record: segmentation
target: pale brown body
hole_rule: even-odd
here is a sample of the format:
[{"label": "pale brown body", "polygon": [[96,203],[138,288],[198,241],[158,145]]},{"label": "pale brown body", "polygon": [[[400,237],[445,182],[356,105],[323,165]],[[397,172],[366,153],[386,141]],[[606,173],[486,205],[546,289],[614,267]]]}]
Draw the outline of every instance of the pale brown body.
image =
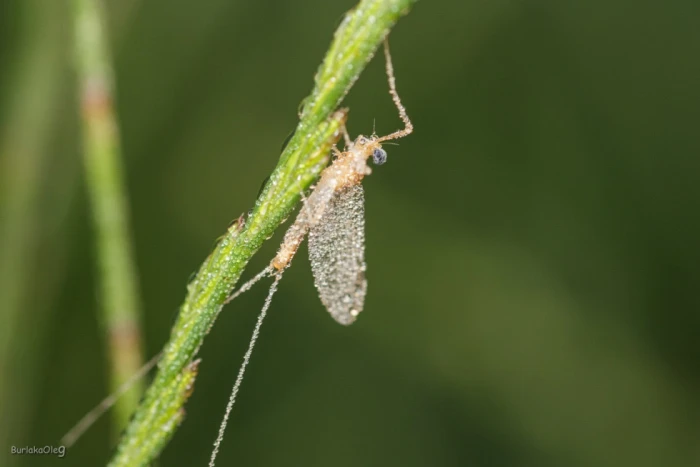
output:
[{"label": "pale brown body", "polygon": [[378,138],[359,136],[345,152],[336,152],[336,156],[331,165],[322,172],[319,180],[312,192],[305,201],[294,223],[287,231],[280,249],[271,264],[277,271],[282,271],[289,265],[296,252],[309,230],[321,220],[333,196],[345,188],[359,184],[365,176],[371,174],[371,169],[367,163],[367,159],[372,155],[374,150],[381,147]]}]

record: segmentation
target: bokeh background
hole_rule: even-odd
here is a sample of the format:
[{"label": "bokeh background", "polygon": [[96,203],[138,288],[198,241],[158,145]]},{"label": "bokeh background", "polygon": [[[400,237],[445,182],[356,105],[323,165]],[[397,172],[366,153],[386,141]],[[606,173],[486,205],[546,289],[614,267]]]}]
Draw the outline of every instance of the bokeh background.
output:
[{"label": "bokeh background", "polygon": [[[678,0],[666,2],[509,0],[420,1],[391,34],[399,90],[415,124],[415,134],[389,149],[389,161],[366,180],[368,298],[359,322],[345,329],[330,319],[316,295],[304,249],[281,284],[231,420],[218,465],[291,466],[700,466],[700,221],[700,84],[700,2]],[[260,185],[274,165],[340,17],[355,1],[109,0],[108,6],[123,144],[148,354],[153,356],[166,341],[187,282],[231,221],[251,208]],[[4,0],[0,1],[0,253],[0,325],[3,329],[0,403],[9,415],[0,421],[1,465],[103,465],[114,445],[107,416],[63,458],[9,456],[9,446],[56,444],[67,429],[107,393],[106,357],[98,325],[94,244],[81,162],[69,1]],[[185,421],[161,457],[159,465],[205,465],[232,384],[267,287],[260,286],[225,308],[199,354],[203,361]],[[381,55],[375,58],[347,98],[350,134],[392,131],[400,124],[387,92]],[[283,228],[251,262],[245,277],[261,269],[275,253]],[[9,328],[12,310],[20,318]]]}]

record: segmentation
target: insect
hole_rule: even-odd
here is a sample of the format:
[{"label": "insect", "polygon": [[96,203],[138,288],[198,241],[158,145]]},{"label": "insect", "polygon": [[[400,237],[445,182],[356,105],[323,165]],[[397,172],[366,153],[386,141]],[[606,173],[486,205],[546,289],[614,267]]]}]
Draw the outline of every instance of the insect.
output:
[{"label": "insect", "polygon": [[[309,253],[315,284],[322,302],[333,318],[342,325],[352,324],[363,308],[367,287],[364,253],[364,193],[361,183],[364,177],[372,173],[367,161],[372,158],[374,165],[383,165],[387,159],[387,153],[382,147],[382,143],[412,134],[413,126],[397,93],[388,42],[385,38],[384,45],[389,92],[405,127],[386,136],[358,136],[353,142],[343,126],[345,146],[342,152],[334,147],[334,158],[331,165],[322,171],[319,180],[303,203],[294,223],[290,226],[276,255],[268,266],[243,285],[223,303],[228,303],[266,277],[274,277],[256,324],[232,390],[211,456],[209,466],[213,467],[224,436],[225,429],[248,365],[263,322],[284,271],[288,268],[304,238],[309,235]],[[113,405],[117,398],[159,361],[162,354],[158,354],[112,395],[105,399],[82,419],[63,437],[63,444],[71,446],[96,419]]]},{"label": "insect", "polygon": [[209,466],[214,467],[227,424],[262,324],[283,273],[289,266],[304,238],[309,235],[309,253],[315,284],[322,302],[332,317],[341,324],[346,325],[353,323],[363,308],[367,287],[365,275],[366,267],[364,256],[364,193],[361,183],[364,177],[373,172],[367,162],[371,157],[375,165],[383,165],[387,159],[387,153],[382,147],[382,143],[404,137],[412,133],[413,127],[397,92],[388,42],[385,38],[384,45],[389,92],[405,127],[386,136],[358,136],[353,142],[343,126],[345,145],[343,152],[334,147],[334,158],[331,165],[324,169],[310,195],[303,200],[303,205],[294,222],[289,228],[275,257],[266,268],[242,286],[224,302],[230,302],[265,277],[275,277],[264,303],[231,393],[211,456]]}]

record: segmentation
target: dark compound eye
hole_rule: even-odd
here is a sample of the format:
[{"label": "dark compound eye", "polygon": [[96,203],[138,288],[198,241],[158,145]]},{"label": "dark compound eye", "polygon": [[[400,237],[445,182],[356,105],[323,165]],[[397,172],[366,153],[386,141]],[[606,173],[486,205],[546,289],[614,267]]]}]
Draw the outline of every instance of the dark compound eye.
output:
[{"label": "dark compound eye", "polygon": [[373,156],[372,154],[374,164],[377,165],[381,165],[385,163],[387,159],[387,152],[380,148],[378,148],[373,151]]}]

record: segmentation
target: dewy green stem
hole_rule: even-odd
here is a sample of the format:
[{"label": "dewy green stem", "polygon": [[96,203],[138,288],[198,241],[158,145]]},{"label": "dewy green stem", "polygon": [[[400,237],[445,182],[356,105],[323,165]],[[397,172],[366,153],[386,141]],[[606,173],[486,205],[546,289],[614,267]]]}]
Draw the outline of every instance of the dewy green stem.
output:
[{"label": "dewy green stem", "polygon": [[183,405],[191,392],[196,374],[197,361],[192,361],[224,303],[251,257],[290,213],[304,189],[308,188],[326,164],[332,145],[337,141],[346,113],[335,110],[399,17],[407,12],[415,0],[362,0],[355,8],[346,14],[315,77],[315,87],[305,102],[297,128],[259,197],[250,216],[231,226],[204,263],[191,283],[161,360],[157,375],[127,429],[110,464],[114,466],[131,466],[146,465],[156,457],[171,437],[184,415]]},{"label": "dewy green stem", "polygon": [[[105,19],[102,13],[102,2],[98,0],[73,0],[74,34],[78,84],[82,122],[84,166],[95,227],[99,268],[101,321],[106,333],[110,361],[112,390],[116,390],[143,365],[140,325],[140,312],[137,281],[129,232],[129,215],[121,164],[118,124],[113,107],[113,75],[105,28]],[[115,436],[126,426],[141,397],[144,386],[137,384],[119,400],[115,408],[114,427]]]}]

